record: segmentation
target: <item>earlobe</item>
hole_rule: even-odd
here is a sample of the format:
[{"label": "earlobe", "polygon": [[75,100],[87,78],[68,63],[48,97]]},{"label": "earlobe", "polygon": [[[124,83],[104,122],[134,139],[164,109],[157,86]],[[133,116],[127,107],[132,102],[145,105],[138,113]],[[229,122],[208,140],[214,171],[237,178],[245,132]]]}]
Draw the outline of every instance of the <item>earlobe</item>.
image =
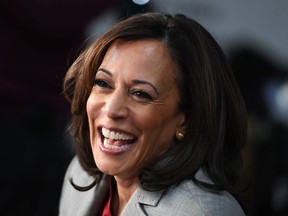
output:
[{"label": "earlobe", "polygon": [[181,118],[179,122],[180,124],[177,130],[176,131],[175,136],[177,140],[182,140],[184,138],[185,134],[185,128],[186,130],[185,125],[185,115],[183,114],[181,114]]},{"label": "earlobe", "polygon": [[184,132],[176,131],[176,132],[175,136],[177,140],[182,140],[184,137]]}]

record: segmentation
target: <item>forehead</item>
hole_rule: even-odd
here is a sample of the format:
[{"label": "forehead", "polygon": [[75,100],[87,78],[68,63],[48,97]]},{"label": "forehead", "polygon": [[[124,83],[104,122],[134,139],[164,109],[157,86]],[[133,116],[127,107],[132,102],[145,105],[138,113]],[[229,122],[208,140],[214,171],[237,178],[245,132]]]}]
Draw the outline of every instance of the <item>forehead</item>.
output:
[{"label": "forehead", "polygon": [[140,54],[141,52],[142,57],[151,57],[153,54],[153,57],[161,57],[165,58],[169,57],[169,54],[164,43],[155,39],[144,39],[142,40],[128,41],[118,40],[114,41],[109,48],[105,55],[105,57],[109,56],[116,53],[117,52],[125,52],[129,53],[130,52],[134,52],[134,54]]},{"label": "forehead", "polygon": [[119,66],[124,68],[133,68],[139,70],[143,72],[148,70],[152,72],[160,72],[164,70],[167,72],[172,71],[174,75],[178,71],[176,65],[173,61],[167,48],[165,44],[158,40],[154,39],[146,39],[144,40],[128,41],[118,40],[114,41],[107,51],[101,64],[101,67],[114,67]]}]

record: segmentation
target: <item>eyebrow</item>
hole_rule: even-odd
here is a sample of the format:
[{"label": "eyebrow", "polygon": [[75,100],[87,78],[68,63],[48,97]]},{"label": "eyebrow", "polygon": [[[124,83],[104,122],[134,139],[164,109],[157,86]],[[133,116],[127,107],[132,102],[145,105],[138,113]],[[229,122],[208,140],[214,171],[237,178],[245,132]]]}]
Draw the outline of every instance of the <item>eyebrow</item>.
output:
[{"label": "eyebrow", "polygon": [[147,81],[141,80],[132,80],[132,83],[137,84],[142,84],[151,86],[155,91],[158,96],[159,94],[159,93],[157,89],[154,85]]},{"label": "eyebrow", "polygon": [[[135,84],[142,84],[151,86],[155,91],[159,96],[159,93],[156,87],[151,83],[147,81],[141,80],[132,80],[132,83]],[[99,67],[98,72],[100,71],[103,72],[112,77],[113,77],[112,71],[111,73],[109,70],[108,70],[104,68],[100,68]]]},{"label": "eyebrow", "polygon": [[97,72],[101,71],[112,77],[114,75],[108,70],[103,68],[99,68]]}]

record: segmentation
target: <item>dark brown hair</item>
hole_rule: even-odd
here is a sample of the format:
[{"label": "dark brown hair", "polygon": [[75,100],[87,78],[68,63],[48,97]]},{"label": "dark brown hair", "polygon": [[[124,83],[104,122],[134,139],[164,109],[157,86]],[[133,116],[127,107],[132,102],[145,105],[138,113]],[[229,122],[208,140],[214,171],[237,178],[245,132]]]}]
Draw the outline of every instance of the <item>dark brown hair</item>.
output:
[{"label": "dark brown hair", "polygon": [[[176,142],[169,150],[143,169],[139,177],[141,185],[145,190],[158,190],[165,189],[186,179],[191,179],[197,183],[209,189],[221,190],[225,189],[231,191],[237,182],[241,164],[241,149],[246,141],[246,113],[243,101],[232,73],[222,50],[210,34],[198,22],[179,14],[174,16],[157,13],[147,13],[133,16],[122,21],[114,26],[93,43],[78,57],[69,70],[64,80],[64,92],[71,101],[72,120],[71,129],[76,142],[76,152],[84,169],[91,174],[98,176],[102,174],[96,167],[92,153],[89,137],[89,130],[86,109],[86,103],[93,85],[95,74],[102,61],[107,50],[115,40],[129,41],[147,39],[155,39],[163,42],[168,49],[172,60],[178,66],[180,74],[177,82],[181,97],[179,105],[179,110],[185,113],[186,121],[185,139]],[[213,185],[206,184],[195,179],[194,175],[201,167],[213,181]]]}]

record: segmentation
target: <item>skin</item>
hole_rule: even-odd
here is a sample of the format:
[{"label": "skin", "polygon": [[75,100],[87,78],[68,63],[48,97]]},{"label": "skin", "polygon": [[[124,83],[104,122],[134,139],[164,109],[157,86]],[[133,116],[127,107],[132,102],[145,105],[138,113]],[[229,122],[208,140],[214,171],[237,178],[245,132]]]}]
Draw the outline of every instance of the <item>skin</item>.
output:
[{"label": "skin", "polygon": [[[107,52],[95,76],[95,83],[87,102],[87,110],[90,132],[90,138],[94,159],[98,168],[103,172],[113,176],[116,181],[116,190],[112,202],[114,213],[120,214],[132,195],[138,187],[138,176],[142,168],[150,162],[158,155],[163,153],[172,145],[176,132],[183,129],[185,118],[184,113],[177,111],[177,103],[179,100],[179,91],[177,87],[176,79],[179,72],[170,57],[164,44],[156,40],[142,40],[131,42],[124,42],[118,41],[114,42]],[[130,140],[120,140],[106,139],[110,147],[104,145],[104,138],[101,130],[103,127],[112,131],[120,133]],[[111,146],[118,146],[111,149]]]}]

